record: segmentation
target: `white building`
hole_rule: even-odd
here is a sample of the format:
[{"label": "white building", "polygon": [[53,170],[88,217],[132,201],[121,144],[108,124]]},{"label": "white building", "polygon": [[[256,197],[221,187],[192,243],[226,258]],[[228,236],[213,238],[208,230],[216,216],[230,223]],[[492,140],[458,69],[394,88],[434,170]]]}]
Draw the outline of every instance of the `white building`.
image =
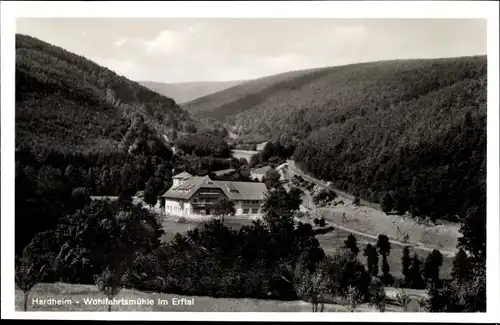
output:
[{"label": "white building", "polygon": [[262,183],[223,181],[213,181],[207,176],[203,177],[193,176],[187,173],[182,173],[173,177],[174,185],[162,196],[165,200],[165,213],[169,215],[183,216],[187,217],[193,215],[212,215],[211,210],[213,205],[219,198],[224,197],[234,202],[236,211],[235,215],[258,215],[262,214],[261,207],[265,199],[268,192],[266,185]]}]

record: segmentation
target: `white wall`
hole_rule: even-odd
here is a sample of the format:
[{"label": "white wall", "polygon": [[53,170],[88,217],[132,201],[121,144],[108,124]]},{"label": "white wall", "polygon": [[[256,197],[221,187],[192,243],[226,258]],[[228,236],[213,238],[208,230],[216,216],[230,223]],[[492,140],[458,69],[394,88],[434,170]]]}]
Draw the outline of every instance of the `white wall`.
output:
[{"label": "white wall", "polygon": [[[245,203],[242,201],[236,201],[235,204],[235,208],[236,212],[235,215],[246,215],[257,214],[261,214],[262,212],[261,206],[262,202],[260,200],[258,204],[250,203]],[[243,209],[249,209],[248,213],[244,213]],[[255,209],[258,211],[254,212],[254,210]]]},{"label": "white wall", "polygon": [[[165,213],[168,215],[181,216],[185,216],[194,215],[190,202],[186,201],[181,201],[169,199],[165,199]],[[259,203],[245,203],[242,201],[235,201],[235,215],[240,216],[262,214],[262,209],[261,207],[262,201],[259,201]],[[244,209],[249,209],[245,214]]]},{"label": "white wall", "polygon": [[165,202],[165,213],[169,215],[182,216],[188,215],[192,213],[191,210],[192,212],[191,204],[188,202],[166,199]]}]

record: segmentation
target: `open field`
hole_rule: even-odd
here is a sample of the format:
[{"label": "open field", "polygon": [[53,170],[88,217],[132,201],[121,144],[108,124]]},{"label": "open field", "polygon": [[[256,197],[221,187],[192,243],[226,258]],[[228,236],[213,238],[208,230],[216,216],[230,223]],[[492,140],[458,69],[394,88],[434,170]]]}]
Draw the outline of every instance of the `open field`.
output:
[{"label": "open field", "polygon": [[[184,296],[172,294],[145,292],[124,289],[114,298],[128,301],[129,305],[118,305],[112,306],[112,311],[147,311],[170,312],[311,312],[311,305],[303,301],[286,301],[251,299],[245,298],[238,299],[228,298],[218,298],[194,296]],[[94,285],[76,285],[60,283],[49,284],[42,283],[35,286],[30,293],[28,301],[28,311],[100,311],[107,312],[108,306],[103,304],[94,305],[84,301],[90,299],[101,299],[105,297]],[[43,300],[48,299],[61,299],[70,300],[72,304],[56,305],[47,305],[33,304],[33,299]],[[324,312],[344,312],[348,311],[343,305],[325,304]],[[15,301],[15,308],[18,312],[23,310],[23,294],[21,290],[16,290]],[[408,292],[412,300],[408,311],[418,311],[418,304],[415,299],[419,294]],[[172,305],[173,298],[182,299],[180,298],[192,299],[193,305]],[[377,312],[373,307],[366,305],[361,305],[355,312]],[[130,302],[138,299],[147,299],[152,300],[152,304],[131,305]],[[394,304],[389,304],[387,310],[389,312],[402,312],[401,308]],[[160,305],[158,299],[168,301],[168,305]],[[388,296],[391,296],[391,292],[387,292]]]},{"label": "open field", "polygon": [[[347,238],[350,232],[333,227],[336,229],[325,234],[317,234],[316,237],[320,243],[321,246],[327,255],[332,255],[337,250],[344,246],[344,242]],[[402,264],[403,246],[392,243],[390,254],[387,258],[390,267],[390,271],[394,278],[402,278]],[[365,265],[367,265],[366,257],[363,254],[363,250],[366,246],[368,244],[376,245],[377,240],[364,236],[355,235],[360,252],[358,255],[359,260]],[[440,278],[447,279],[451,278],[451,273],[453,258],[445,255],[443,255],[443,264],[440,269]],[[414,252],[418,254],[420,261],[424,261],[429,252],[418,247],[410,247],[410,255],[412,256]],[[312,223],[312,218],[308,220],[305,216],[299,221]],[[379,256],[379,274],[381,274],[381,256]],[[327,222],[326,227],[332,226]]]},{"label": "open field", "polygon": [[[458,224],[448,223],[437,225],[432,225],[421,223],[414,219],[409,217],[393,215],[389,215],[377,209],[370,206],[356,206],[352,204],[352,197],[343,193],[338,194],[344,204],[331,205],[324,207],[318,207],[317,213],[332,223],[340,224],[351,229],[375,236],[381,234],[385,234],[391,239],[398,240],[398,226],[402,234],[408,234],[410,244],[434,248],[442,250],[443,254],[453,255],[456,251],[456,245],[460,236]],[[325,183],[306,175],[295,166],[288,161],[287,177],[291,177],[295,174],[298,174],[320,186],[326,187]],[[344,212],[347,220],[343,220]]]}]

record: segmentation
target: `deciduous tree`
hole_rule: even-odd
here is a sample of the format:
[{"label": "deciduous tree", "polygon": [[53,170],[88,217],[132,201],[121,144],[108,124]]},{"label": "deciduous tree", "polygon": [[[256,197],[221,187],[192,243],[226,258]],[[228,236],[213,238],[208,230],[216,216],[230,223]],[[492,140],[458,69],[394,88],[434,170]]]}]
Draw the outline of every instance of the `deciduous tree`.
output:
[{"label": "deciduous tree", "polygon": [[365,248],[363,252],[363,255],[367,257],[367,262],[368,272],[371,276],[376,277],[378,273],[378,256],[377,249],[369,243]]},{"label": "deciduous tree", "polygon": [[236,213],[235,208],[234,202],[226,198],[221,198],[216,201],[216,202],[213,207],[213,211],[214,215],[220,217],[222,221],[223,223],[224,221],[225,216],[233,215]]}]

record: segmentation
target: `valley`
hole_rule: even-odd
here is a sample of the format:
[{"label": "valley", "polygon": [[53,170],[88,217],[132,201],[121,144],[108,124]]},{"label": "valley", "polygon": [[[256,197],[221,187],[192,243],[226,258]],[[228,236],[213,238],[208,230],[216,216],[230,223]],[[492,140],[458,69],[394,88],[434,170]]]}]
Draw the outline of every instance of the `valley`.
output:
[{"label": "valley", "polygon": [[[328,312],[345,311],[356,304],[359,311],[403,311],[396,296],[403,287],[411,297],[409,311],[424,311],[416,300],[427,301],[426,311],[481,310],[485,277],[486,167],[486,56],[476,56],[438,59],[381,61],[288,72],[252,80],[221,83],[164,85],[132,81],[79,55],[26,35],[16,35],[16,239],[16,308],[23,310],[23,295],[89,297],[108,293],[108,297],[149,297],[169,299],[176,295],[200,301],[194,308],[188,306],[182,311],[310,311],[311,303],[322,299]],[[140,310],[172,312],[174,307],[155,307]],[[70,310],[89,311],[97,307],[79,305]],[[436,304],[449,296],[461,298],[456,301]],[[33,310],[62,310],[58,307],[47,309],[29,304]],[[477,305],[462,305],[478,295]],[[193,205],[203,206],[194,213]]]},{"label": "valley", "polygon": [[163,83],[147,81],[139,81],[140,84],[164,96],[175,99],[178,104],[182,104],[196,99],[202,97],[236,86],[245,82],[245,81],[210,82],[194,82],[172,83]]}]

